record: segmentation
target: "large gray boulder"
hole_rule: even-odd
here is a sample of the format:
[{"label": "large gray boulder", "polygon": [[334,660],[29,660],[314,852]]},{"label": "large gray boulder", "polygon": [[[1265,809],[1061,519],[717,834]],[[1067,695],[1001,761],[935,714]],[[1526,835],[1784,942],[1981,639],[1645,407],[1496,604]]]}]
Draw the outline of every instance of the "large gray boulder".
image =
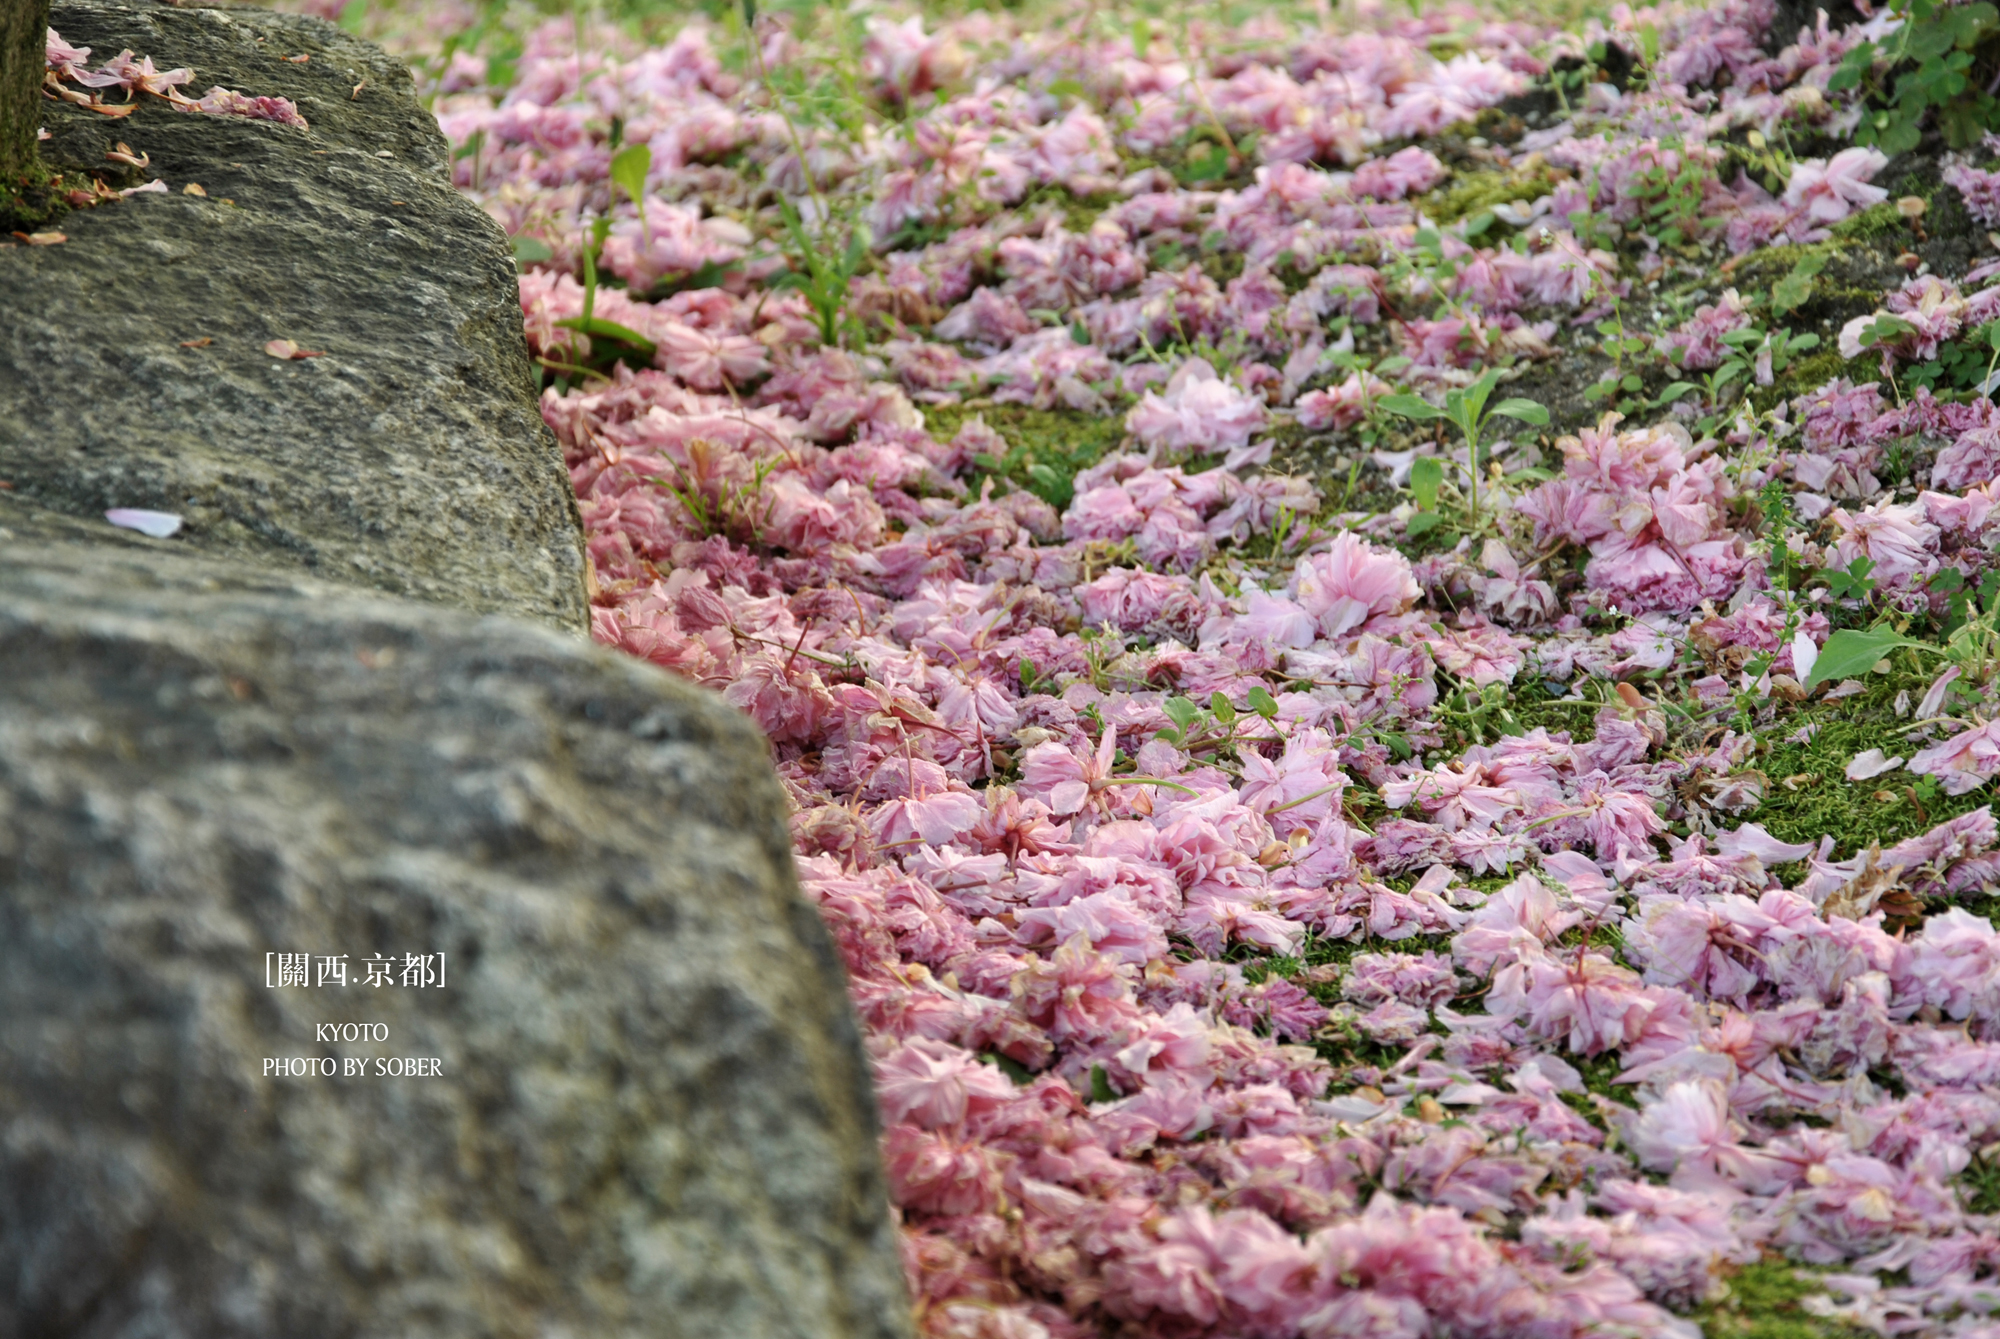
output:
[{"label": "large gray boulder", "polygon": [[[16,502],[0,503],[0,1335],[62,1339],[495,1339],[512,1336],[886,1339],[909,1332],[862,1050],[829,936],[797,889],[779,791],[754,728],[710,698],[642,664],[517,620],[458,613],[184,552]],[[277,953],[311,954],[311,986],[276,986]],[[405,976],[410,955],[441,955],[442,986]],[[347,985],[318,984],[321,957],[345,954]],[[322,1025],[364,1024],[377,1041],[323,1040]],[[364,984],[372,956],[393,955],[391,985]]]},{"label": "large gray boulder", "polygon": [[[67,216],[65,245],[0,247],[0,480],[47,507],[85,517],[126,506],[184,514],[186,545],[443,603],[531,617],[580,631],[588,625],[580,521],[558,450],[537,412],[509,245],[499,227],[449,186],[446,141],[418,101],[408,68],[320,20],[247,9],[178,8],[136,0],[57,0],[52,26],[102,60],[129,48],[164,69],[192,67],[197,97],[211,85],[295,100],[311,130],[236,116],[183,114],[152,98],[118,121],[64,103],[46,103],[50,161],[123,187],[154,176],[171,189]],[[262,350],[283,338],[325,357],[282,362]],[[151,157],[144,173],[105,157],[120,141]]]}]

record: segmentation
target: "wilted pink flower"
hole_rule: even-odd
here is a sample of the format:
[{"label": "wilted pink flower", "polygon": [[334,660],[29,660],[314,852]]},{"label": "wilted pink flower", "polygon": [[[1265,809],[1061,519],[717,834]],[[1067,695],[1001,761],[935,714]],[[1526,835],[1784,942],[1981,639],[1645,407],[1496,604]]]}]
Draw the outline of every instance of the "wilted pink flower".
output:
[{"label": "wilted pink flower", "polygon": [[222,115],[236,115],[275,122],[303,130],[311,128],[308,122],[288,98],[267,96],[249,96],[221,87],[211,87],[199,101],[175,101],[177,110]]},{"label": "wilted pink flower", "polygon": [[1717,367],[1730,351],[1721,336],[1750,325],[1751,319],[1736,289],[1730,288],[1725,290],[1719,303],[1701,305],[1694,316],[1659,341],[1661,349],[1677,355],[1678,364],[1686,370],[1705,370]]},{"label": "wilted pink flower", "polygon": [[1189,359],[1168,382],[1163,395],[1148,391],[1127,416],[1127,428],[1149,446],[1214,453],[1235,452],[1247,447],[1251,437],[1266,422],[1264,404],[1218,378],[1213,368],[1203,359]]},{"label": "wilted pink flower", "polygon": [[1887,190],[1867,184],[1888,162],[1887,156],[1874,148],[1850,148],[1836,153],[1830,160],[1804,159],[1795,161],[1783,200],[1787,206],[1804,210],[1813,221],[1829,224],[1839,222],[1855,210],[1868,208],[1887,199]]},{"label": "wilted pink flower", "polygon": [[2000,172],[1983,170],[1963,164],[1955,164],[1945,167],[1942,180],[1960,192],[1968,211],[1983,226],[1989,228],[2000,227]]},{"label": "wilted pink flower", "polygon": [[868,21],[862,61],[863,69],[882,95],[902,100],[935,90],[959,76],[967,64],[965,55],[955,42],[946,37],[925,35],[921,16],[913,16],[901,22],[872,17]]},{"label": "wilted pink flower", "polygon": [[1865,556],[1873,561],[1876,579],[1884,584],[1899,583],[1914,575],[1936,569],[1937,527],[1925,520],[1920,506],[1891,503],[1886,499],[1856,513],[1837,509],[1827,513],[1840,535],[1834,547],[1833,566],[1846,568],[1856,557]]},{"label": "wilted pink flower", "polygon": [[90,47],[76,48],[65,42],[55,30],[51,28],[46,30],[45,49],[45,64],[60,79],[82,82],[91,52]]},{"label": "wilted pink flower", "polygon": [[963,1141],[904,1125],[891,1127],[883,1138],[883,1159],[892,1197],[898,1205],[923,1213],[942,1215],[967,1215],[995,1205],[999,1191],[999,1178],[989,1151],[978,1141]]},{"label": "wilted pink flower", "polygon": [[1739,1129],[1732,1120],[1723,1092],[1713,1083],[1693,1081],[1671,1084],[1657,1101],[1644,1105],[1626,1135],[1642,1166],[1652,1171],[1677,1172],[1684,1168],[1713,1169],[1719,1159],[1726,1159],[1738,1143]]},{"label": "wilted pink flower", "polygon": [[1421,594],[1407,560],[1393,551],[1376,551],[1351,531],[1343,531],[1325,552],[1302,558],[1293,573],[1292,592],[1299,605],[1315,618],[1323,635],[1336,638],[1353,630],[1375,615],[1403,613]]},{"label": "wilted pink flower", "polygon": [[1381,200],[1401,200],[1407,195],[1427,193],[1449,174],[1443,163],[1426,150],[1413,146],[1381,159],[1372,159],[1360,166],[1353,175],[1351,187],[1355,194]]},{"label": "wilted pink flower", "polygon": [[755,340],[739,335],[715,335],[672,320],[658,331],[656,362],[661,368],[697,389],[711,391],[723,389],[725,385],[742,385],[768,370],[767,349]]},{"label": "wilted pink flower", "polygon": [[910,1039],[876,1064],[876,1094],[886,1120],[892,1124],[909,1122],[933,1130],[960,1127],[970,1113],[988,1108],[1015,1095],[1012,1082],[995,1067],[979,1063],[971,1053],[945,1042],[919,1037]]},{"label": "wilted pink flower", "polygon": [[1974,789],[2000,772],[2000,718],[1990,722],[1973,726],[1941,742],[1919,752],[1909,761],[1908,768],[1913,773],[1936,776],[1949,794],[1962,794]]},{"label": "wilted pink flower", "polygon": [[156,69],[150,56],[134,60],[134,53],[128,49],[122,51],[94,72],[78,73],[73,76],[75,82],[94,88],[122,87],[129,94],[142,91],[162,96],[168,96],[176,86],[191,82],[194,71],[185,68],[162,72]]},{"label": "wilted pink flower", "polygon": [[1299,397],[1295,409],[1299,425],[1315,431],[1350,428],[1362,421],[1371,402],[1391,392],[1391,387],[1370,373],[1349,374],[1345,380],[1330,388],[1313,390]]}]

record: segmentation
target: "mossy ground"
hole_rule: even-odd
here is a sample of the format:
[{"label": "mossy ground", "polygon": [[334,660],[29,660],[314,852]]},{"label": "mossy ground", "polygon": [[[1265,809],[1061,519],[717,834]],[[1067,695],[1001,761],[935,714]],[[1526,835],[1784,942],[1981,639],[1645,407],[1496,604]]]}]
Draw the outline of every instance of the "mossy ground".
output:
[{"label": "mossy ground", "polygon": [[45,229],[68,212],[59,192],[61,178],[45,165],[38,162],[26,171],[0,183],[0,238],[15,232],[32,232]]},{"label": "mossy ground", "polygon": [[1726,1293],[1695,1310],[1690,1317],[1701,1326],[1705,1339],[1862,1339],[1871,1333],[1840,1321],[1814,1316],[1800,1305],[1806,1297],[1825,1291],[1811,1273],[1773,1256],[1725,1275]]},{"label": "mossy ground", "polygon": [[[1847,781],[1846,763],[1868,748],[1880,748],[1889,756],[1911,757],[1922,745],[1903,732],[1912,722],[1895,714],[1894,701],[1899,692],[1918,699],[1928,684],[1928,675],[1901,672],[1868,678],[1872,681],[1865,693],[1831,703],[1817,702],[1796,707],[1759,733],[1768,745],[1755,764],[1770,780],[1762,806],[1745,818],[1761,823],[1779,840],[1798,842],[1833,836],[1836,858],[1848,857],[1876,843],[1885,847],[1923,833],[1942,821],[1992,803],[1991,789],[1983,787],[1959,796],[1946,795],[1930,780],[1899,769],[1863,782]],[[1808,725],[1815,728],[1808,742],[1791,742]],[[1933,674],[1937,658],[1928,657]]]},{"label": "mossy ground", "polygon": [[947,441],[967,422],[980,417],[1008,443],[1008,453],[994,461],[976,461],[969,485],[976,491],[988,476],[1038,494],[1061,511],[1072,501],[1074,475],[1116,449],[1125,438],[1122,416],[1105,417],[1066,409],[1036,409],[1029,406],[988,402],[925,407],[927,429],[940,441]]}]

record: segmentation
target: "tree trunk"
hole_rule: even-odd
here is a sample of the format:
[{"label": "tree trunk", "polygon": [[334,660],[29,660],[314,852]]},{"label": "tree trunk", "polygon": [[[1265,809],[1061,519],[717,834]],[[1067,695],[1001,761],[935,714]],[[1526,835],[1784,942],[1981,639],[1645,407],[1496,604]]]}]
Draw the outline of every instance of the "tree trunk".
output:
[{"label": "tree trunk", "polygon": [[49,0],[0,0],[0,191],[22,188],[34,177],[37,160],[37,136],[43,117],[41,87],[45,65],[45,39],[50,7]]}]

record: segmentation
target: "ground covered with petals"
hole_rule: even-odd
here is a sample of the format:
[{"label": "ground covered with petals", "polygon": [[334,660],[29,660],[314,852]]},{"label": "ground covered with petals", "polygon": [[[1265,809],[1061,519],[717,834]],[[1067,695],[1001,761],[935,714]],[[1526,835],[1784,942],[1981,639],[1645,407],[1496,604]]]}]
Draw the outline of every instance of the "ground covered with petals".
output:
[{"label": "ground covered with petals", "polygon": [[516,238],[524,319],[590,535],[596,638],[718,691],[764,728],[791,798],[801,877],[843,953],[876,1068],[888,1171],[922,1330],[930,1336],[1560,1336],[1762,1333],[2000,1334],[2000,948],[1988,900],[2000,883],[1994,672],[2000,592],[2000,423],[1989,400],[2000,305],[1996,148],[1872,147],[1848,53],[1894,38],[1901,10],[1845,19],[1734,0],[1558,23],[1450,8],[1191,21],[1098,9],[1037,19],[818,11],[636,25],[439,5],[375,13],[370,30],[421,58],[465,188]]}]

